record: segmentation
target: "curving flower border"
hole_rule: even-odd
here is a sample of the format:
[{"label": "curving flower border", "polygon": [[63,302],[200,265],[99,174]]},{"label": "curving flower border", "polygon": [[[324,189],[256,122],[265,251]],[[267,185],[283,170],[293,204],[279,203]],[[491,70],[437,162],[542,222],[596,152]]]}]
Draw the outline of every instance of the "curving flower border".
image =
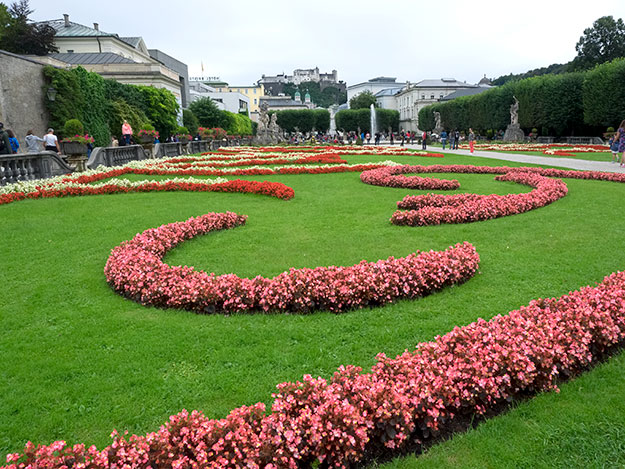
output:
[{"label": "curving flower border", "polygon": [[528,193],[500,195],[494,194],[487,195],[471,194],[442,195],[436,194],[430,194],[415,196],[407,196],[397,203],[399,209],[409,209],[406,211],[397,210],[391,217],[391,223],[396,225],[419,226],[476,222],[523,213],[550,204],[563,197],[569,192],[565,183],[558,179],[551,179],[540,175],[518,171],[514,171],[504,175],[496,176],[495,180],[516,182],[536,188]]},{"label": "curving flower border", "polygon": [[558,298],[539,299],[505,315],[459,327],[433,341],[419,344],[414,352],[407,351],[391,360],[381,353],[369,373],[356,366],[340,367],[330,380],[305,375],[301,382],[279,384],[269,414],[262,403],[235,409],[224,419],[208,419],[200,411],[184,412],[172,416],[158,431],[142,436],[122,436],[114,431],[112,444],[102,450],[80,444],[69,446],[63,441],[37,446],[29,442],[22,453],[8,454],[6,469],[26,469],[30,467],[88,467],[92,468],[201,467],[297,468],[318,461],[329,467],[345,467],[362,460],[366,455],[396,450],[411,442],[422,443],[445,428],[450,428],[455,420],[483,414],[486,410],[516,397],[547,390],[557,390],[556,379],[578,373],[615,345],[625,340],[625,273],[619,272],[606,277],[601,285],[581,289]]},{"label": "curving flower border", "polygon": [[143,181],[139,182],[121,181],[112,181],[96,185],[90,185],[74,181],[68,181],[43,187],[35,186],[30,190],[0,193],[0,205],[27,199],[48,198],[72,196],[98,195],[137,192],[174,191],[252,193],[270,196],[288,200],[294,197],[294,190],[282,183],[265,181],[228,180],[222,179],[217,181],[193,179],[177,179],[162,181]]},{"label": "curving flower border", "polygon": [[337,313],[352,309],[383,305],[402,299],[422,297],[445,287],[466,281],[476,273],[480,257],[470,243],[459,244],[444,251],[415,253],[399,259],[393,257],[375,262],[362,261],[354,266],[344,267],[331,266],[290,270],[270,279],[259,276],[252,279],[241,278],[233,274],[217,276],[185,266],[170,266],[161,261],[167,252],[182,242],[212,231],[232,228],[244,224],[247,217],[228,212],[210,214],[148,230],[113,249],[104,269],[107,281],[117,293],[146,305],[185,309],[201,313],[291,312],[304,313],[320,310],[326,310]]}]

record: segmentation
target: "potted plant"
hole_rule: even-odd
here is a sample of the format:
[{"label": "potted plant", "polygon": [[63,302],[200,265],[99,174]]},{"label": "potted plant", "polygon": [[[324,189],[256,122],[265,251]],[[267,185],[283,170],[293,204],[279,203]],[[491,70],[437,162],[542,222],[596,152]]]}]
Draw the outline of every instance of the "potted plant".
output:
[{"label": "potted plant", "polygon": [[77,135],[66,137],[61,140],[62,147],[63,153],[70,156],[75,155],[86,155],[87,151],[87,146],[94,143],[94,138],[87,134],[83,135],[75,134]]},{"label": "potted plant", "polygon": [[154,142],[154,140],[159,138],[159,132],[153,129],[145,128],[140,130],[139,130],[138,134],[137,134],[140,141],[145,144]]},{"label": "potted plant", "polygon": [[179,127],[177,132],[175,135],[177,141],[183,144],[187,144],[192,138],[187,128],[183,126]]}]

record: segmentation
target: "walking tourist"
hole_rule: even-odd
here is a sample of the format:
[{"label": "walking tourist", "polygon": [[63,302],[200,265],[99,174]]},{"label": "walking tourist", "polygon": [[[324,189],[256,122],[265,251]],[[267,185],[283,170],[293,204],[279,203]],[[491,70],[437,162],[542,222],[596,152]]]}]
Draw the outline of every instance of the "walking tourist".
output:
[{"label": "walking tourist", "polygon": [[618,138],[619,143],[618,152],[621,153],[620,162],[620,166],[623,166],[625,162],[625,121],[624,119],[621,123],[617,132]]},{"label": "walking tourist", "polygon": [[460,134],[459,130],[456,129],[454,133],[454,148],[452,149],[458,149],[459,144],[460,140]]},{"label": "walking tourist", "polygon": [[391,130],[390,137],[390,145],[393,145],[394,143],[394,135],[392,131]]},{"label": "walking tourist", "polygon": [[474,153],[475,135],[472,128],[469,128],[469,133],[468,137],[469,141],[470,153]]},{"label": "walking tourist", "polygon": [[124,142],[124,145],[130,145],[131,143],[131,137],[133,132],[132,128],[128,122],[125,119],[122,126],[122,138]]},{"label": "walking tourist", "polygon": [[427,133],[425,130],[422,135],[422,149],[425,150],[427,149]]},{"label": "walking tourist", "polygon": [[444,130],[442,130],[440,137],[442,145],[442,149],[445,150],[446,145],[448,136],[447,132]]},{"label": "walking tourist", "polygon": [[368,145],[369,143],[370,145],[371,136],[369,132],[367,132],[365,137]]},{"label": "walking tourist", "polygon": [[619,144],[618,131],[609,139],[608,144],[612,153],[612,163],[618,162],[619,158],[618,150],[619,146]]},{"label": "walking tourist", "polygon": [[51,151],[60,154],[61,152],[57,137],[54,134],[54,128],[49,128],[47,134],[43,136],[44,143],[44,147],[46,151]]},{"label": "walking tourist", "polygon": [[4,125],[0,121],[0,154],[10,154],[12,150],[11,149],[11,145],[9,139],[8,133],[4,130]]},{"label": "walking tourist", "polygon": [[45,140],[33,134],[33,130],[28,130],[27,134],[25,138],[26,146],[28,153],[37,153],[41,151],[41,144]]},{"label": "walking tourist", "polygon": [[7,133],[9,137],[9,141],[11,146],[11,151],[13,154],[17,154],[20,146],[19,142],[16,137],[14,133],[11,129],[7,129]]}]

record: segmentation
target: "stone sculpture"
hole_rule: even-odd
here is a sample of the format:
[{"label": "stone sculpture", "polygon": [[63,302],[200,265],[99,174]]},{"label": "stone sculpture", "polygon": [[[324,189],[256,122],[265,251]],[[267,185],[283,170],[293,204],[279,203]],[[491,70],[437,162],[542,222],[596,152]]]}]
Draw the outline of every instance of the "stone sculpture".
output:
[{"label": "stone sculpture", "polygon": [[520,126],[518,122],[519,100],[513,95],[514,102],[510,105],[510,112],[511,122],[508,126],[505,132],[503,139],[505,141],[521,142],[525,140],[525,135]]}]

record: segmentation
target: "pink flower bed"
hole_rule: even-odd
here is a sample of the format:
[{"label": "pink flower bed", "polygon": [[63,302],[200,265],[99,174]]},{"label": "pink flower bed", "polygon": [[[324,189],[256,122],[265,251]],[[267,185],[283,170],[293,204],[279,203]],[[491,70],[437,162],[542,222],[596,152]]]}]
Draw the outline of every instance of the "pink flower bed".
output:
[{"label": "pink flower bed", "polygon": [[351,267],[318,267],[311,269],[292,269],[270,279],[259,276],[249,279],[230,274],[218,276],[195,270],[191,267],[169,266],[161,261],[166,253],[181,242],[211,231],[232,228],[244,224],[247,217],[229,213],[214,213],[148,230],[113,249],[105,267],[106,280],[118,293],[147,305],[181,308],[203,313],[223,312],[227,313],[260,311],[267,312],[308,312],[316,310],[328,310],[336,313],[351,309],[385,304],[403,298],[414,298],[424,296],[443,287],[465,281],[473,276],[478,268],[479,256],[469,243],[459,244],[444,251],[416,253],[397,259],[392,257],[375,262],[363,261]]},{"label": "pink flower bed", "polygon": [[[557,378],[580,372],[598,356],[625,339],[625,273],[619,272],[606,277],[597,287],[586,287],[558,298],[536,300],[504,316],[499,315],[488,321],[482,320],[460,327],[433,341],[419,344],[414,352],[407,351],[393,359],[380,354],[370,372],[366,373],[356,366],[340,367],[330,380],[305,376],[301,382],[279,384],[269,415],[262,403],[235,409],[225,419],[211,420],[198,411],[183,411],[173,416],[156,432],[128,438],[113,432],[113,443],[101,451],[81,445],[69,446],[63,441],[37,447],[29,442],[22,453],[9,454],[6,469],[85,467],[94,468],[199,467],[298,468],[317,460],[331,467],[346,467],[360,460],[367,454],[400,448],[409,441],[423,441],[443,428],[456,418],[481,414],[493,406],[520,395],[556,389]],[[237,216],[231,213],[228,218],[234,221]]]},{"label": "pink flower bed", "polygon": [[528,193],[501,195],[493,194],[489,195],[467,194],[445,195],[431,194],[415,196],[406,196],[402,201],[398,202],[398,208],[409,211],[396,211],[391,218],[392,224],[413,226],[436,225],[446,223],[467,223],[497,218],[521,213],[547,205],[565,196],[568,191],[566,184],[558,179],[552,179],[536,174],[517,171],[511,172],[494,178],[501,181],[511,181],[536,188]]},{"label": "pink flower bed", "polygon": [[[428,172],[426,171],[421,171],[422,166],[417,166],[404,165],[375,169],[363,172],[360,177],[362,182],[368,184],[386,187],[418,189],[427,190],[452,190],[457,189],[461,186],[457,180],[442,180],[431,178],[423,178],[415,176],[407,177],[404,173],[419,172]],[[413,171],[414,168],[419,168],[419,171]]]},{"label": "pink flower bed", "polygon": [[372,185],[373,183],[368,182],[372,177],[374,181],[383,179],[390,175],[394,175],[408,173],[437,173],[482,174],[504,174],[514,171],[520,171],[533,173],[548,177],[567,178],[589,180],[595,180],[625,183],[625,173],[611,173],[596,171],[588,171],[566,170],[548,168],[532,167],[524,167],[457,165],[431,165],[427,166],[419,165],[410,166],[406,165],[404,166],[383,167],[364,171],[361,175],[361,181]]}]

